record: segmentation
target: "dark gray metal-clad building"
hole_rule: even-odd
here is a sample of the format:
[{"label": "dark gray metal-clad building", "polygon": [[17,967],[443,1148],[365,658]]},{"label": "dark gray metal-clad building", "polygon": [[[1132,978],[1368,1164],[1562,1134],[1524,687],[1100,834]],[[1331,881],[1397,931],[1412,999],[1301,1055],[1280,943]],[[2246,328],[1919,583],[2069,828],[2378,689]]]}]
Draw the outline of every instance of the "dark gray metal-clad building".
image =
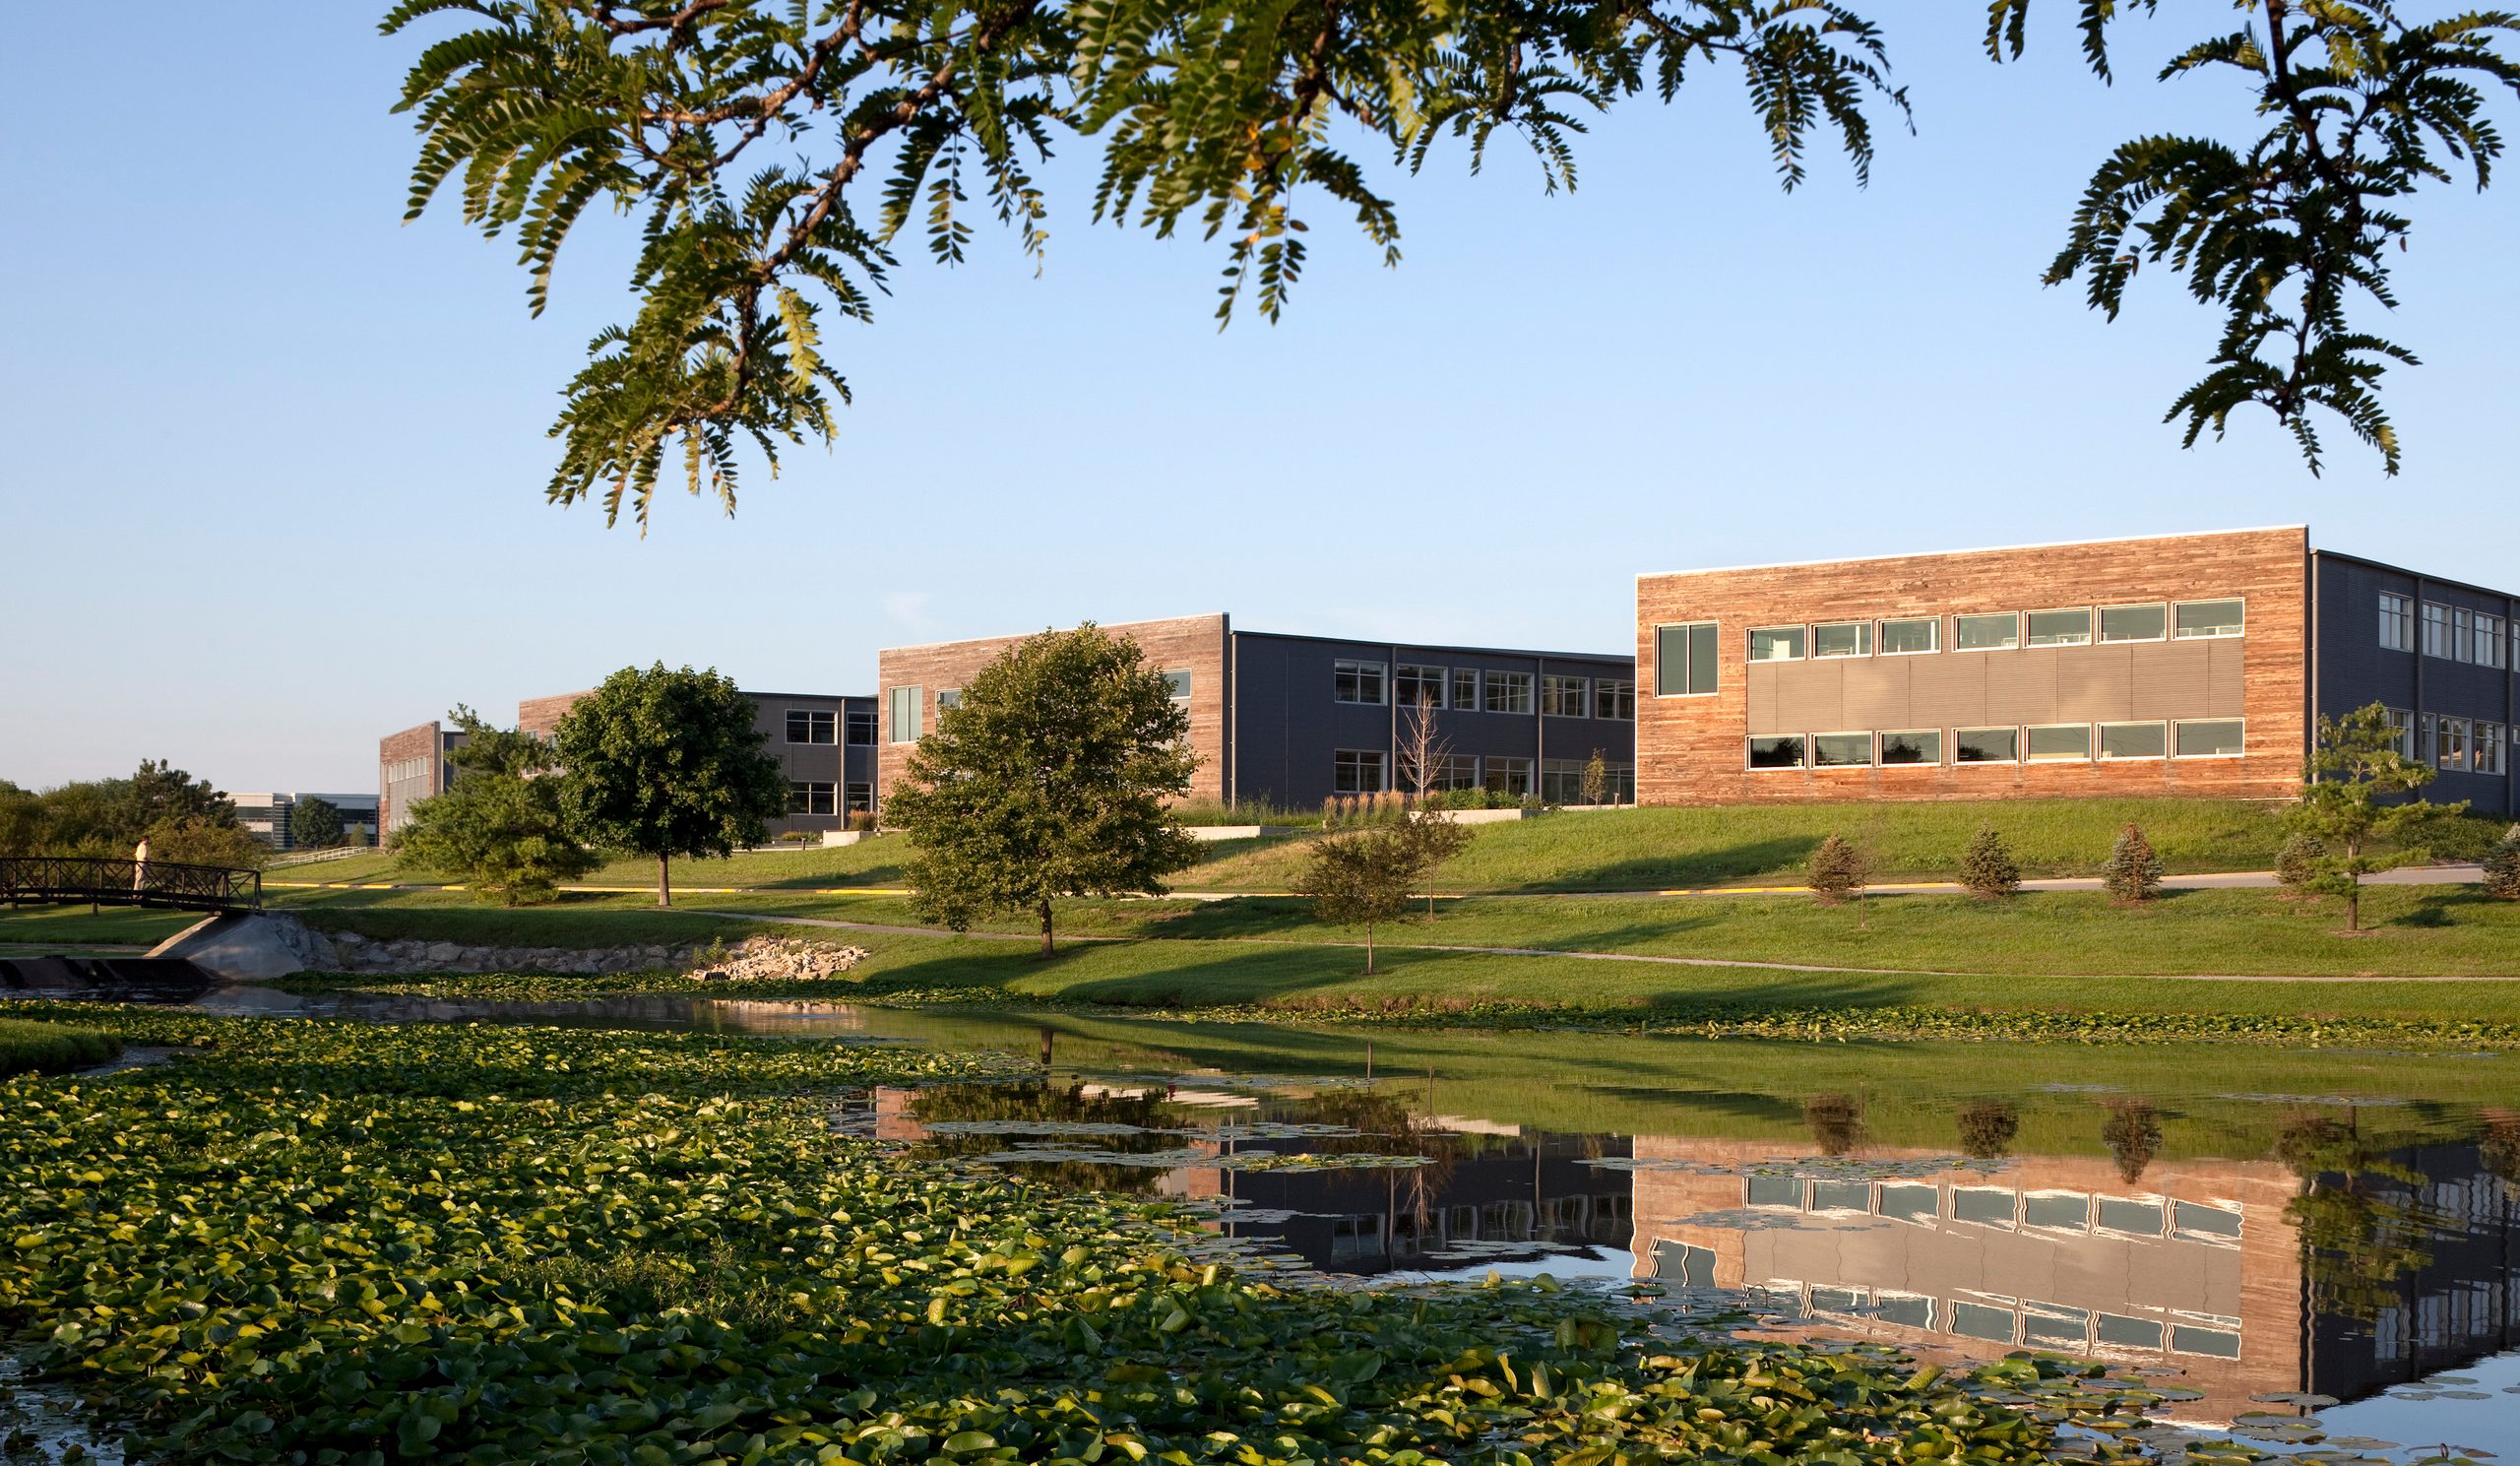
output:
[{"label": "dark gray metal-clad building", "polygon": [[2520,721],[2520,597],[2333,551],[2313,550],[2310,557],[2311,638],[2309,681],[2313,711],[2329,718],[2377,701],[2390,709],[2401,730],[2401,750],[2440,771],[2424,797],[2438,803],[2466,799],[2479,814],[2520,815],[2520,762],[2510,744]]}]

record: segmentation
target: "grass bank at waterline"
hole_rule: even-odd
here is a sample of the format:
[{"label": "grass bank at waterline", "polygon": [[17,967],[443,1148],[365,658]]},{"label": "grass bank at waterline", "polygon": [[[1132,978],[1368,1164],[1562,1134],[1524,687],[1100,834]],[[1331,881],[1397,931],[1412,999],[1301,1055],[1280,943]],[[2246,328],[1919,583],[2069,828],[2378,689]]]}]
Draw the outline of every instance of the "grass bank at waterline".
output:
[{"label": "grass bank at waterline", "polygon": [[0,1015],[0,1077],[27,1072],[57,1073],[106,1062],[121,1054],[121,1042],[113,1036],[91,1028],[27,1021]]},{"label": "grass bank at waterline", "polygon": [[898,1158],[832,1133],[828,1100],[847,1085],[986,1073],[986,1059],[713,1036],[343,1025],[114,1012],[93,1020],[136,1040],[194,1046],[194,1057],[99,1083],[21,1077],[0,1085],[0,1315],[32,1369],[75,1384],[154,1461],[1045,1462],[1609,1461],[1617,1453],[1710,1459],[2026,1463],[2051,1456],[2056,1429],[2024,1408],[2086,1414],[2115,1403],[2061,1377],[2098,1368],[2013,1359],[1953,1377],[1879,1354],[1649,1341],[1612,1310],[1540,1285],[1354,1294],[1293,1290],[1187,1251],[1198,1234],[1161,1231],[1120,1205]]}]

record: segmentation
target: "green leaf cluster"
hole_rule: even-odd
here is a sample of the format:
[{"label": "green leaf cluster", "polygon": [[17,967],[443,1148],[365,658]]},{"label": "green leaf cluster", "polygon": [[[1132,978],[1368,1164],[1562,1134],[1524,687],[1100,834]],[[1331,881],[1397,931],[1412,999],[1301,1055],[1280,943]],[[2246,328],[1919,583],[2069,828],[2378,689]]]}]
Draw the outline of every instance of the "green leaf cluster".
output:
[{"label": "green leaf cluster", "polygon": [[1161,895],[1166,877],[1194,863],[1200,848],[1169,815],[1168,802],[1187,795],[1198,760],[1188,744],[1189,717],[1138,644],[1088,623],[1072,631],[1045,631],[1012,646],[977,672],[909,756],[905,778],[888,793],[885,821],[906,831],[914,848],[907,868],[914,909],[923,918],[962,931],[983,914],[1016,911],[1037,913],[1045,956],[1054,939],[1051,900],[1064,896]]}]

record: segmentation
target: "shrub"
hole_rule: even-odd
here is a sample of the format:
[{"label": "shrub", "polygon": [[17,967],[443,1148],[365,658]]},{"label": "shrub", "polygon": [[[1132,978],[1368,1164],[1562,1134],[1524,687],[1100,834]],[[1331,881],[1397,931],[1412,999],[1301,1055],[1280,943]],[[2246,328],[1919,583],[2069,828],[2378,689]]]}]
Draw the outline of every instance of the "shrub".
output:
[{"label": "shrub", "polygon": [[848,830],[864,832],[875,829],[875,817],[871,811],[863,810],[854,810],[848,814],[845,823]]},{"label": "shrub", "polygon": [[1807,883],[1820,900],[1828,904],[1835,904],[1862,890],[1868,873],[1865,857],[1836,833],[1826,837],[1811,858],[1807,872]]},{"label": "shrub", "polygon": [[2018,892],[2021,877],[2018,864],[1999,834],[1990,827],[1984,827],[1973,839],[1963,857],[1961,868],[1962,883],[1973,894],[1988,899]]},{"label": "shrub", "polygon": [[2142,902],[2158,894],[2165,870],[2164,863],[2135,823],[2129,822],[2120,831],[2104,869],[2104,883],[2110,895],[2121,902]]},{"label": "shrub", "polygon": [[2320,862],[2327,854],[2324,844],[2313,836],[2297,833],[2287,839],[2279,851],[2276,862],[2276,872],[2282,884],[2297,891],[2305,891],[2319,878]]},{"label": "shrub", "polygon": [[2497,843],[2487,852],[2482,861],[2485,887],[2488,895],[2505,900],[2520,900],[2520,822],[2515,822]]}]

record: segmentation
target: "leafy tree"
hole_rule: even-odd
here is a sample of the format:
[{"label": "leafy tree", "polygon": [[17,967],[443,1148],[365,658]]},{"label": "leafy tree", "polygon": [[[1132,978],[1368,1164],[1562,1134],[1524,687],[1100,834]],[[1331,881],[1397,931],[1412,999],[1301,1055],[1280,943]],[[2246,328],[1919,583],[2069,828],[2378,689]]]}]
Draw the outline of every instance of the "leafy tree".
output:
[{"label": "leafy tree", "polygon": [[659,662],[647,670],[624,668],[577,702],[553,730],[553,746],[566,773],[562,788],[573,827],[590,844],[655,859],[659,907],[670,906],[670,859],[729,856],[736,847],[761,843],[768,820],[787,812],[788,787],[778,760],[762,750],[765,738],[756,726],[756,708],[731,679],[712,670],[667,669]]},{"label": "leafy tree", "polygon": [[[1224,244],[1221,322],[1246,297],[1274,321],[1305,267],[1307,215],[1316,203],[1347,211],[1387,263],[1398,261],[1399,212],[1370,182],[1359,153],[1385,152],[1413,174],[1450,138],[1475,169],[1499,132],[1529,143],[1546,189],[1572,188],[1586,116],[1645,93],[1669,101],[1688,77],[1728,68],[1743,82],[1786,188],[1801,183],[1814,137],[1833,140],[1867,177],[1877,116],[1906,119],[1882,32],[1842,0],[1531,0],[1503,6],[1252,8],[1217,0],[1108,0],[1083,7],[1025,0],[922,8],[892,0],[810,7],[780,0],[403,0],[385,15],[388,34],[448,15],[469,26],[426,46],[408,72],[400,102],[419,132],[409,217],[453,183],[465,221],[493,236],[513,227],[538,312],[568,234],[591,206],[643,216],[632,319],[598,335],[552,428],[564,445],[546,493],[563,504],[600,493],[610,524],[627,505],[642,527],[671,452],[689,488],[734,506],[736,445],[829,440],[848,385],[824,352],[828,319],[868,320],[908,229],[942,263],[965,258],[972,188],[1033,258],[1044,254],[1049,204],[1029,165],[1072,135],[1099,138],[1103,157],[1090,217],[1168,235],[1186,226]],[[2353,326],[2349,300],[2391,306],[2386,253],[2411,235],[2406,198],[2463,164],[2483,187],[2503,144],[2484,112],[2494,90],[2520,86],[2504,47],[2520,20],[2496,10],[2409,25],[2391,0],[2240,0],[2237,28],[2195,42],[2161,77],[2234,76],[2252,104],[2254,139],[2145,135],[2096,170],[2048,281],[2085,278],[2091,305],[2114,317],[2140,261],[2165,266],[2228,317],[2207,376],[2173,404],[2190,442],[2246,404],[2270,408],[2317,466],[2313,410],[2334,411],[2396,471],[2399,445],[2373,395],[2382,367],[2413,355]],[[2084,55],[2107,81],[2110,27],[2158,0],[2087,1],[2081,8]],[[1997,62],[2022,54],[2032,0],[1991,0],[1985,49]]]},{"label": "leafy tree", "polygon": [[1861,893],[1868,876],[1868,863],[1860,852],[1837,834],[1831,832],[1816,849],[1808,862],[1806,882],[1821,902],[1833,905]]},{"label": "leafy tree", "polygon": [[449,757],[458,772],[447,792],[415,802],[397,846],[403,860],[418,867],[461,878],[480,899],[498,899],[510,907],[553,900],[558,883],[592,871],[598,861],[571,832],[555,751],[536,734],[489,726],[468,708],[459,706],[450,716],[467,736]]},{"label": "leafy tree", "polygon": [[2136,824],[2128,822],[2116,838],[2103,871],[2104,886],[2119,902],[2143,902],[2158,895],[2165,872],[2164,862]]},{"label": "leafy tree", "polygon": [[42,851],[47,822],[40,797],[6,780],[0,780],[0,856],[32,855]]},{"label": "leafy tree", "polygon": [[1591,752],[1584,766],[1581,777],[1580,793],[1585,804],[1599,806],[1608,802],[1609,785],[1608,769],[1604,750],[1595,747]]},{"label": "leafy tree", "polygon": [[310,796],[296,799],[290,812],[290,835],[293,846],[309,849],[328,849],[342,844],[346,837],[345,826],[340,809],[328,800]]},{"label": "leafy tree", "polygon": [[2485,889],[2488,895],[2505,900],[2520,900],[2520,823],[2514,823],[2486,855],[2481,862]]},{"label": "leafy tree", "polygon": [[1961,868],[1962,883],[1972,894],[1988,898],[2011,895],[2018,891],[2021,879],[2018,865],[2000,835],[1990,827],[1984,827],[1976,835],[1964,853]]},{"label": "leafy tree", "polygon": [[1297,894],[1311,898],[1317,919],[1331,924],[1365,927],[1366,975],[1375,974],[1375,925],[1404,916],[1418,886],[1440,865],[1468,847],[1470,830],[1447,819],[1419,815],[1389,824],[1323,838],[1312,843],[1295,886]]},{"label": "leafy tree", "polygon": [[234,803],[206,780],[200,780],[162,760],[144,760],[129,782],[128,811],[124,816],[125,830],[136,837],[160,824],[187,821],[232,826],[237,825]]},{"label": "leafy tree", "polygon": [[[228,830],[244,837],[231,800],[210,784],[160,760],[145,760],[131,778],[71,782],[34,794],[10,785],[0,789],[0,853],[127,856],[142,838],[151,838],[153,860],[176,860],[158,844],[160,834],[184,831],[178,841],[193,850],[237,850],[230,842],[208,840],[207,830]],[[236,865],[260,864],[258,859],[204,861]]]},{"label": "leafy tree", "polygon": [[1137,644],[1089,623],[1072,631],[1046,631],[1012,646],[976,674],[909,757],[906,780],[887,801],[886,822],[901,825],[915,847],[907,866],[915,910],[959,931],[984,912],[1027,911],[1039,917],[1041,956],[1054,951],[1053,898],[1162,893],[1166,877],[1195,862],[1199,847],[1168,812],[1168,802],[1187,794],[1198,760],[1187,744],[1188,717]]},{"label": "leafy tree", "polygon": [[2313,750],[2304,762],[2302,791],[2287,817],[2294,831],[2319,841],[2326,851],[2311,863],[2315,873],[2307,889],[2346,897],[2350,931],[2358,930],[2361,878],[2378,866],[2371,848],[2438,812],[2464,810],[2465,804],[2430,806],[2415,794],[2434,779],[2435,770],[2401,753],[2398,733],[2385,706],[2376,702],[2335,719],[2319,718]]},{"label": "leafy tree", "polygon": [[204,815],[183,815],[162,819],[144,833],[150,848],[150,863],[187,863],[244,869],[261,868],[271,852],[233,820],[223,823]]}]

